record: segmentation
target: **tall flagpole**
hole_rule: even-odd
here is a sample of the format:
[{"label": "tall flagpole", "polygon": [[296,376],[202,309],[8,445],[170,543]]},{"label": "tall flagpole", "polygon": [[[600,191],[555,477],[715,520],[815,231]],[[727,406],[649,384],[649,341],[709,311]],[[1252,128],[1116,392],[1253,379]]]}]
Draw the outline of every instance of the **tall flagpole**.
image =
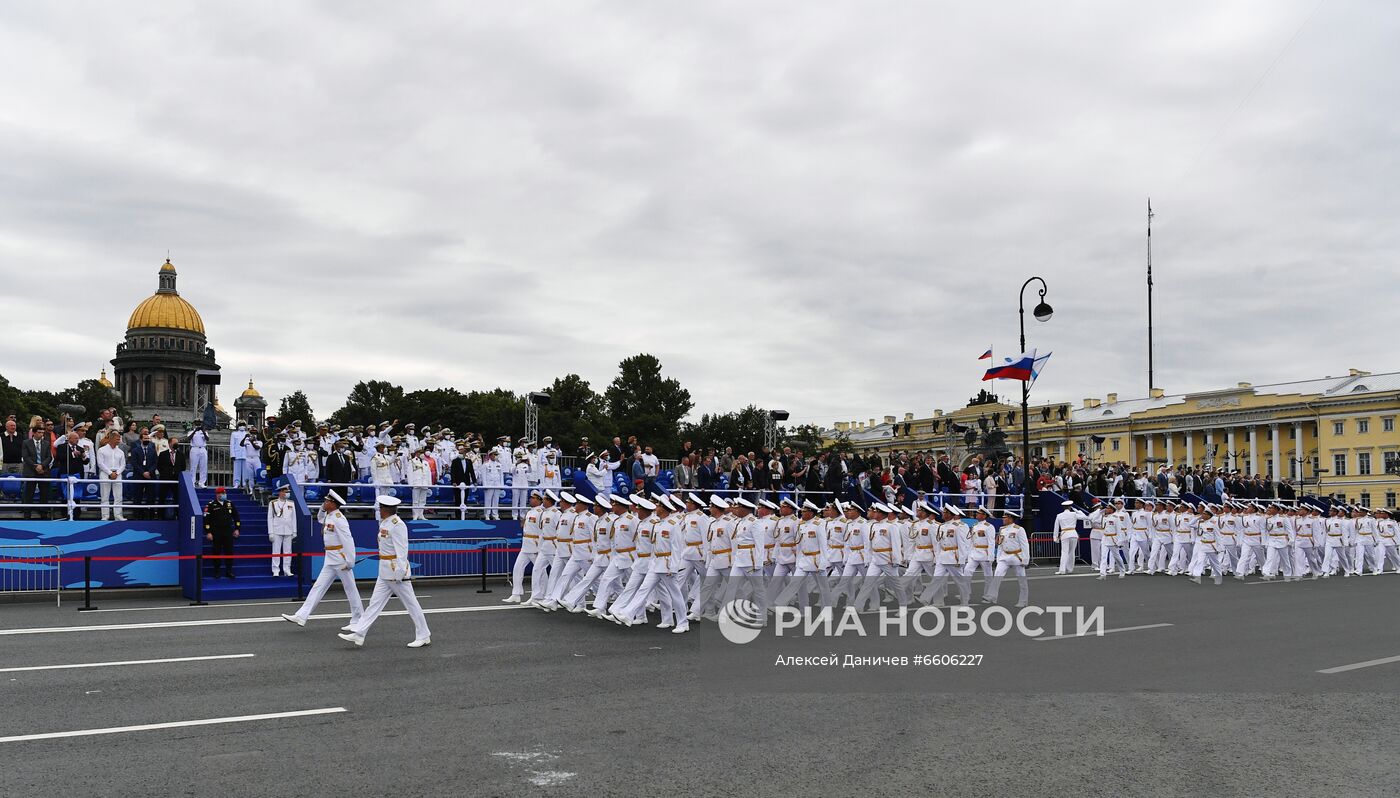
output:
[{"label": "tall flagpole", "polygon": [[1152,293],[1153,285],[1152,271],[1151,224],[1154,216],[1149,197],[1147,215],[1147,308],[1148,344],[1149,396],[1155,387],[1154,372],[1153,319]]}]

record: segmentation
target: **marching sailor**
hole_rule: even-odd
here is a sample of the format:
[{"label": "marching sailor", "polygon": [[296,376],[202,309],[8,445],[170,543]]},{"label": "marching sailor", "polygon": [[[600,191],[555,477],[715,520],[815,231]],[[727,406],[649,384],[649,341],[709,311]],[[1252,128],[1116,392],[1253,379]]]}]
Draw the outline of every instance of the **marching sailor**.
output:
[{"label": "marching sailor", "polygon": [[922,603],[942,606],[947,587],[947,579],[952,578],[959,588],[961,604],[965,606],[970,603],[971,579],[963,574],[964,558],[961,541],[967,526],[961,518],[962,512],[955,506],[946,502],[943,507],[943,521],[935,531],[935,562],[933,579],[918,598]]},{"label": "marching sailor", "polygon": [[356,586],[353,570],[355,565],[356,551],[348,522],[340,508],[347,503],[335,490],[328,490],[317,520],[322,532],[325,554],[320,572],[305,601],[295,614],[281,614],[283,619],[304,627],[310,615],[322,599],[333,581],[339,579],[343,586],[350,604],[351,624],[343,629],[347,631],[362,618],[363,605]]},{"label": "marching sailor", "polygon": [[[540,579],[540,564],[537,560],[540,550],[540,542],[544,509],[542,506],[544,497],[535,491],[530,498],[530,505],[522,524],[522,538],[520,550],[517,554],[513,569],[511,585],[511,594],[502,603],[517,604],[523,602],[525,567],[533,562],[535,566],[532,572],[532,583],[538,583]],[[532,593],[538,592],[537,585],[532,585]]]},{"label": "marching sailor", "polygon": [[1214,505],[1203,503],[1198,508],[1201,518],[1197,524],[1195,547],[1196,556],[1189,572],[1191,580],[1197,584],[1201,584],[1201,577],[1207,567],[1212,568],[1215,585],[1220,585],[1223,581],[1223,574],[1226,569],[1219,546],[1219,529],[1215,517],[1217,509]]},{"label": "marching sailor", "polygon": [[979,569],[983,571],[984,588],[982,601],[989,604],[988,593],[993,574],[992,559],[992,548],[995,538],[995,529],[989,521],[990,513],[985,507],[979,506],[974,511],[977,521],[971,528],[962,530],[964,535],[963,541],[966,558],[963,574],[965,584],[970,588],[972,577]]},{"label": "marching sailor", "polygon": [[431,645],[430,632],[424,614],[411,585],[411,564],[408,558],[408,527],[396,512],[401,500],[390,496],[379,496],[377,500],[379,520],[378,543],[379,562],[377,579],[368,607],[357,621],[352,621],[348,631],[337,636],[357,646],[363,645],[366,634],[386,606],[391,596],[397,596],[412,619],[415,631],[414,640],[407,645],[412,649]]},{"label": "marching sailor", "polygon": [[987,592],[990,603],[996,603],[1001,582],[1008,570],[1014,571],[1018,580],[1019,594],[1015,607],[1026,607],[1028,603],[1028,580],[1026,574],[1026,567],[1031,559],[1028,538],[1024,529],[1018,524],[1019,514],[1011,510],[1002,510],[1003,522],[997,536],[997,565],[991,584]]},{"label": "marching sailor", "polygon": [[833,606],[830,588],[826,573],[827,538],[821,523],[816,517],[821,510],[808,499],[801,506],[801,519],[798,526],[795,553],[794,574],[775,601],[776,605],[788,605],[795,597],[800,608],[807,608],[814,583],[821,596],[821,606],[828,607]]}]

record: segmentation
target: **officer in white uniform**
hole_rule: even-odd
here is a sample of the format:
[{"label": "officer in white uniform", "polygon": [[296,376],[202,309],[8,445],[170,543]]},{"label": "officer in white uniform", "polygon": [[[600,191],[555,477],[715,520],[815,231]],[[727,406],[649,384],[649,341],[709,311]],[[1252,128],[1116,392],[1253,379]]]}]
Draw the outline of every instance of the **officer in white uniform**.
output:
[{"label": "officer in white uniform", "polygon": [[245,445],[245,441],[248,436],[246,423],[240,421],[230,437],[229,445],[233,474],[233,488],[240,488],[251,481],[246,475],[246,467],[247,463]]},{"label": "officer in white uniform", "polygon": [[1273,579],[1281,569],[1285,583],[1294,577],[1292,557],[1292,552],[1295,533],[1287,518],[1282,516],[1277,505],[1269,505],[1266,521],[1266,557],[1262,570],[1263,580],[1268,581]]},{"label": "officer in white uniform", "polygon": [[912,527],[908,564],[903,576],[906,596],[910,595],[914,588],[918,587],[920,578],[926,576],[931,580],[934,574],[936,520],[934,509],[923,500],[916,505],[916,519]]},{"label": "officer in white uniform", "polygon": [[784,498],[779,505],[778,515],[773,535],[775,545],[774,566],[769,587],[770,593],[770,606],[774,603],[795,570],[798,526],[799,522],[797,515],[798,505],[790,498]]},{"label": "officer in white uniform", "polygon": [[795,597],[799,606],[805,608],[809,606],[810,594],[814,585],[820,593],[821,606],[826,607],[834,606],[826,572],[827,536],[817,516],[821,509],[809,500],[802,503],[801,510],[801,519],[798,526],[793,577],[779,594],[774,603],[778,605],[788,605]]},{"label": "officer in white uniform", "polygon": [[1105,504],[1101,509],[1099,523],[1101,536],[1099,559],[1099,580],[1105,579],[1108,574],[1117,568],[1120,580],[1126,576],[1128,568],[1125,547],[1129,540],[1129,534],[1124,525],[1124,515],[1119,512],[1120,507]]},{"label": "officer in white uniform", "polygon": [[188,468],[192,475],[197,488],[206,488],[208,469],[208,435],[200,422],[196,422],[188,440],[189,446],[189,457]]},{"label": "officer in white uniform", "polygon": [[1055,574],[1068,574],[1073,572],[1077,556],[1079,543],[1078,524],[1087,519],[1085,515],[1075,508],[1072,501],[1066,500],[1061,503],[1064,509],[1056,516],[1054,523],[1056,538],[1060,544],[1061,550],[1060,568]]},{"label": "officer in white uniform", "polygon": [[275,577],[281,575],[292,576],[291,564],[292,546],[297,530],[297,521],[294,504],[290,499],[290,488],[284,484],[278,489],[277,497],[269,503],[267,513],[267,530],[272,549],[271,574]]},{"label": "officer in white uniform", "polygon": [[990,603],[996,603],[1001,582],[1008,571],[1015,571],[1019,585],[1019,595],[1015,607],[1026,607],[1028,603],[1028,580],[1026,574],[1026,567],[1030,561],[1030,551],[1028,538],[1024,529],[1019,524],[1019,514],[1010,510],[1003,510],[1003,522],[997,535],[997,564],[987,596]]},{"label": "officer in white uniform", "polygon": [[703,580],[697,595],[690,605],[689,620],[696,621],[708,616],[713,620],[717,616],[710,614],[710,607],[715,601],[720,583],[731,570],[732,538],[733,518],[727,514],[729,502],[717,495],[710,497],[711,519],[705,536],[705,568]]},{"label": "officer in white uniform", "polygon": [[961,519],[962,513],[957,507],[949,503],[943,505],[943,521],[935,531],[935,562],[933,579],[918,598],[922,603],[942,606],[947,587],[947,579],[952,578],[959,588],[961,604],[965,606],[970,603],[971,588],[970,577],[964,576],[963,568],[965,561],[962,542],[967,526]]},{"label": "officer in white uniform", "polygon": [[[536,491],[529,499],[529,506],[522,524],[522,538],[520,550],[517,554],[513,568],[511,584],[511,595],[502,601],[506,604],[517,604],[523,602],[525,570],[527,565],[534,564],[532,581],[537,584],[541,579],[541,568],[537,558],[539,553],[543,525],[542,520],[544,512],[544,496]],[[532,594],[539,592],[538,585],[532,584]]]},{"label": "officer in white uniform", "polygon": [[499,448],[488,451],[485,459],[481,465],[479,473],[484,492],[484,519],[489,520],[499,520],[499,510],[500,498],[504,484],[504,466],[499,457]]},{"label": "officer in white uniform", "polygon": [[733,500],[731,507],[736,517],[732,541],[733,549],[728,583],[723,594],[722,603],[727,604],[737,598],[741,584],[752,588],[753,599],[765,614],[768,608],[768,593],[763,582],[763,571],[765,562],[767,541],[764,535],[764,527],[753,514],[758,509],[752,502],[741,497]]},{"label": "officer in white uniform", "polygon": [[977,521],[969,530],[964,523],[963,546],[966,557],[963,573],[964,583],[970,587],[972,578],[978,570],[982,570],[984,583],[983,603],[990,603],[988,593],[993,575],[993,548],[996,533],[994,527],[990,522],[990,512],[984,507],[979,506],[973,511]]},{"label": "officer in white uniform", "polygon": [[1197,584],[1201,584],[1201,577],[1207,567],[1212,568],[1215,585],[1222,585],[1225,568],[1220,548],[1218,523],[1215,519],[1218,507],[1203,502],[1198,509],[1201,517],[1197,524],[1195,544],[1196,558],[1193,562],[1189,573],[1191,580]]},{"label": "officer in white uniform", "polygon": [[869,528],[868,539],[870,548],[868,562],[860,590],[855,600],[855,605],[871,612],[880,605],[878,590],[882,582],[888,584],[893,591],[900,607],[908,604],[905,582],[900,577],[899,564],[904,557],[904,533],[897,519],[897,512],[886,504],[876,502],[872,507],[876,512],[877,517]]},{"label": "officer in white uniform", "polygon": [[376,487],[376,494],[380,496],[387,495],[392,495],[394,481],[393,470],[393,458],[387,454],[388,444],[382,441],[377,441],[374,446],[375,451],[370,460],[370,476]]},{"label": "officer in white uniform", "polygon": [[[630,575],[636,552],[635,538],[640,518],[633,511],[632,501],[619,494],[611,498],[615,516],[609,531],[609,537],[605,545],[609,552],[598,549],[597,554],[609,553],[608,557],[600,558],[607,561],[597,578],[593,607],[587,614],[600,619],[606,611],[610,601],[626,582]],[[577,600],[568,603],[583,603],[584,598],[581,594]],[[587,580],[592,582],[593,571],[591,567]],[[595,568],[599,561],[595,559]]]},{"label": "officer in white uniform", "polygon": [[422,609],[411,585],[411,564],[409,560],[408,527],[396,513],[400,500],[394,497],[382,496],[377,498],[379,519],[378,542],[379,565],[377,579],[369,605],[358,621],[352,621],[349,630],[337,636],[357,646],[362,646],[368,631],[382,612],[391,596],[397,596],[412,619],[415,631],[414,640],[407,645],[412,649],[431,645],[430,632]]},{"label": "officer in white uniform", "polygon": [[325,552],[321,570],[304,603],[295,614],[281,614],[283,619],[304,627],[309,617],[324,596],[333,581],[340,579],[350,604],[351,627],[360,620],[363,612],[363,605],[357,589],[353,572],[356,556],[355,546],[348,522],[340,508],[347,503],[335,490],[328,490],[317,520],[321,528]]}]

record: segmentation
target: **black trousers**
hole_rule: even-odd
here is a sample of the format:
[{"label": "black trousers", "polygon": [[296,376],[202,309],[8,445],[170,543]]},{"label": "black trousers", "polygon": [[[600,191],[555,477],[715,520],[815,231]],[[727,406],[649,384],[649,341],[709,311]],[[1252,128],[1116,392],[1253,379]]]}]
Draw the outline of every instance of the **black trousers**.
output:
[{"label": "black trousers", "polygon": [[[27,481],[23,483],[22,494],[22,504],[46,504],[50,502],[51,492],[51,484],[47,481],[36,482]],[[24,518],[31,518],[32,508],[26,508],[23,512]],[[39,513],[42,517],[47,515],[49,510],[40,509]]]},{"label": "black trousers", "polygon": [[[178,484],[162,484],[151,487],[157,495],[157,504],[166,505],[176,504]],[[178,508],[167,509],[155,511],[155,515],[160,518],[174,519],[178,518]]]},{"label": "black trousers", "polygon": [[[210,554],[219,555],[233,554],[234,544],[234,538],[231,530],[226,532],[214,531]],[[210,571],[212,575],[218,575],[221,571],[228,576],[233,576],[233,559],[212,559]]]}]

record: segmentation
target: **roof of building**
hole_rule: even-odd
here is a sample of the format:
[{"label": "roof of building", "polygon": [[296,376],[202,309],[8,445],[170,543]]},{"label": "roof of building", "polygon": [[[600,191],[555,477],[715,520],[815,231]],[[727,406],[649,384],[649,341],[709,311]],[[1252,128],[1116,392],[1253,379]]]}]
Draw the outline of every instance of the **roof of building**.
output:
[{"label": "roof of building", "polygon": [[163,278],[168,275],[170,283],[167,289],[163,281],[157,292],[140,303],[133,311],[128,322],[128,330],[155,328],[179,330],[204,334],[205,330],[201,317],[194,307],[179,295],[174,286],[174,267],[168,259],[160,268]]},{"label": "roof of building", "polygon": [[260,399],[261,395],[254,387],[253,381],[250,377],[248,384],[248,388],[242,392],[241,397],[246,397],[251,398],[256,397]]}]

